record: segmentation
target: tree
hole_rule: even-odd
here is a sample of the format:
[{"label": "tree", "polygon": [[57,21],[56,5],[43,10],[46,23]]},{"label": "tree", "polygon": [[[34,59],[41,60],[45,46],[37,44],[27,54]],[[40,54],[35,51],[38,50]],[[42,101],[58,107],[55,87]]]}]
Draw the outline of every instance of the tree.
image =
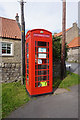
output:
[{"label": "tree", "polygon": [[[61,61],[61,37],[54,37],[53,35],[53,60],[56,61]],[[68,50],[67,43],[65,43],[65,60],[67,60],[67,52]]]}]

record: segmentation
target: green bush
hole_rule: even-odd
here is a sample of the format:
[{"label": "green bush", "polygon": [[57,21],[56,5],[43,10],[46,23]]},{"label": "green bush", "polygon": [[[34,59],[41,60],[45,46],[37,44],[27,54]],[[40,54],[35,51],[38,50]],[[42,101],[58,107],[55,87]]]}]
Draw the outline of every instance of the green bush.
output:
[{"label": "green bush", "polygon": [[[54,37],[53,35],[53,57],[54,61],[60,61],[61,59],[61,37]],[[65,44],[65,61],[67,58],[67,54],[68,48],[66,42]]]}]

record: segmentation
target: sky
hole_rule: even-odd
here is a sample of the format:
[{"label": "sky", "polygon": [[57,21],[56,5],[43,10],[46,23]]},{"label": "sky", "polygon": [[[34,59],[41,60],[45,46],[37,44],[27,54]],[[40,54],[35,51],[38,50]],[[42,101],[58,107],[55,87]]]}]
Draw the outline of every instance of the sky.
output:
[{"label": "sky", "polygon": [[[25,27],[26,31],[28,30],[40,28],[48,30],[52,32],[52,33],[57,32],[57,33],[62,31],[62,0],[23,0],[27,3],[24,4],[24,13],[25,23]],[[19,15],[20,20],[21,22],[21,13],[20,4],[18,0],[0,0],[0,17],[10,18],[11,19],[15,19],[16,13],[20,14]],[[66,0],[67,4],[66,2],[66,29],[72,27],[73,23],[76,22],[78,23],[78,1],[80,0]]]}]

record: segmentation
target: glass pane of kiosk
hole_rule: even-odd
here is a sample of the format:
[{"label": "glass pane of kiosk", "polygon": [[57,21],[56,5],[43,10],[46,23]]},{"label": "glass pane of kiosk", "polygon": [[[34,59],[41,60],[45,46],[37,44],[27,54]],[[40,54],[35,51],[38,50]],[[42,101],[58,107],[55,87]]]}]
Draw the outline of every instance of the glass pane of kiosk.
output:
[{"label": "glass pane of kiosk", "polygon": [[35,41],[35,87],[44,87],[49,86],[49,42]]}]

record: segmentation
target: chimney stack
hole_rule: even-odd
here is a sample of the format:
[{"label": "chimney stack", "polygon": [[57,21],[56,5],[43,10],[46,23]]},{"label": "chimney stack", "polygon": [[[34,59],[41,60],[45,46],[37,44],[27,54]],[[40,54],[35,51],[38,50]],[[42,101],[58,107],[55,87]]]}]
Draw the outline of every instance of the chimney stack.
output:
[{"label": "chimney stack", "polygon": [[77,23],[75,23],[77,22],[73,23],[73,27],[77,27]]},{"label": "chimney stack", "polygon": [[19,23],[19,17],[17,12],[15,18],[16,18],[16,22]]},{"label": "chimney stack", "polygon": [[21,26],[19,22],[19,17],[17,12],[15,17],[16,19],[16,21],[21,31]]}]

